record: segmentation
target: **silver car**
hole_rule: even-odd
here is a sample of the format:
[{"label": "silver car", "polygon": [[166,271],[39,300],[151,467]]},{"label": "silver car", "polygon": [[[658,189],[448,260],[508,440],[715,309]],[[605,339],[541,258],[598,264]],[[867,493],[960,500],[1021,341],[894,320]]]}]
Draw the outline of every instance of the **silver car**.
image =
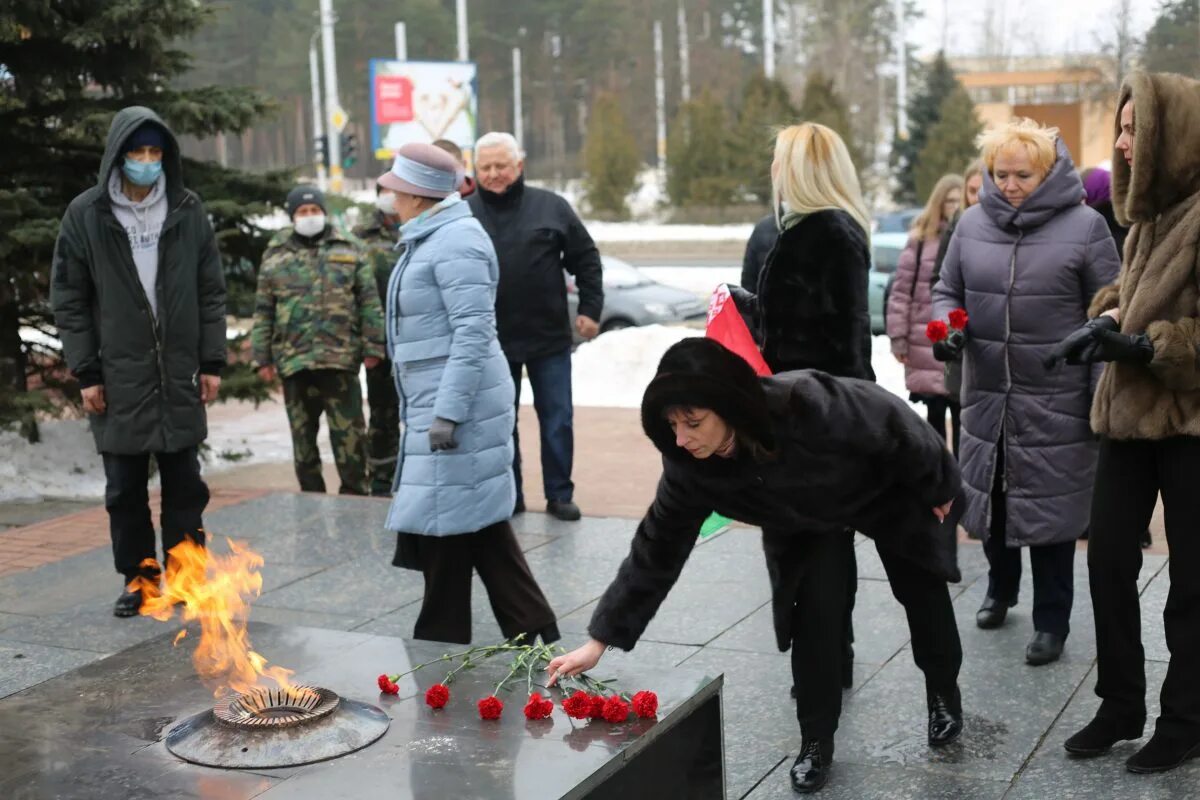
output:
[{"label": "silver car", "polygon": [[[690,322],[703,322],[707,316],[707,302],[691,292],[656,282],[629,263],[610,256],[602,256],[603,273],[604,305],[599,323],[601,333],[636,326]],[[565,273],[573,331],[578,305],[578,296],[573,276]],[[576,342],[582,341],[576,333]]]}]

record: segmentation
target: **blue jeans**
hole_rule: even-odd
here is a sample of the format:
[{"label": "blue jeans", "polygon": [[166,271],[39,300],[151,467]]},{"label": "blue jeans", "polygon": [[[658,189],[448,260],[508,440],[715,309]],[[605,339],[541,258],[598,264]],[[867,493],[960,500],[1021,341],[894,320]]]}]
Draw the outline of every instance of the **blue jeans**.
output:
[{"label": "blue jeans", "polygon": [[[571,353],[569,348],[557,354],[522,362],[509,361],[515,388],[515,400],[519,414],[522,383],[522,369],[527,370],[534,397],[534,406],[539,422],[544,493],[547,501],[566,502],[572,501],[574,485],[571,479],[573,463],[573,409],[571,379]],[[513,469],[516,483],[518,503],[523,503],[523,496],[519,434],[514,427],[514,458]]]}]

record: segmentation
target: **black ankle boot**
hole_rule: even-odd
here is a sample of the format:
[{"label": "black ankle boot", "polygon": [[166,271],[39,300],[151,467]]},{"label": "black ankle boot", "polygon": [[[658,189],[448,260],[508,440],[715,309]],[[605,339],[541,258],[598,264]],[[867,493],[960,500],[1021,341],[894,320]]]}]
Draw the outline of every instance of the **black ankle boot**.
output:
[{"label": "black ankle boot", "polygon": [[955,686],[949,690],[928,692],[927,696],[928,714],[928,744],[935,747],[947,745],[959,738],[963,729],[963,721],[961,705],[961,697],[958,687]]},{"label": "black ankle boot", "polygon": [[1013,606],[1016,602],[1002,602],[989,595],[985,599],[977,612],[976,618],[977,626],[982,629],[992,629],[999,628],[1005,621],[1008,608]]},{"label": "black ankle boot", "polygon": [[140,589],[130,590],[126,589],[115,602],[113,614],[117,617],[128,617],[137,616],[143,603],[143,596]]},{"label": "black ankle boot", "polygon": [[790,776],[793,789],[799,793],[811,793],[820,790],[827,782],[833,758],[834,745],[832,737],[825,739],[806,739],[799,754],[791,767]]},{"label": "black ankle boot", "polygon": [[1194,758],[1200,757],[1200,734],[1185,738],[1165,735],[1157,730],[1147,744],[1126,761],[1126,767],[1131,773],[1148,774],[1169,771]]},{"label": "black ankle boot", "polygon": [[1065,642],[1065,638],[1056,634],[1045,632],[1037,632],[1028,644],[1026,650],[1026,660],[1029,665],[1036,666],[1044,665],[1057,661],[1061,657]]},{"label": "black ankle boot", "polygon": [[1083,728],[1065,741],[1064,747],[1069,754],[1076,757],[1087,758],[1099,756],[1107,753],[1119,741],[1140,739],[1143,734],[1144,720],[1123,721],[1098,716]]}]

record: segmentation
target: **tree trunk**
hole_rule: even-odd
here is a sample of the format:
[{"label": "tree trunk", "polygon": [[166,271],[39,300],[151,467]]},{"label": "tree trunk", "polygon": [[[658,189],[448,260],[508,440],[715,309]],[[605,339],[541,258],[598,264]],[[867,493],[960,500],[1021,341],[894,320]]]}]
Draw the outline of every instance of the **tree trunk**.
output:
[{"label": "tree trunk", "polygon": [[[0,408],[5,405],[4,400],[17,399],[28,391],[26,376],[26,358],[20,334],[19,310],[16,293],[0,284]],[[40,437],[36,419],[32,411],[24,411],[18,417],[20,434],[32,443],[38,442]]]}]

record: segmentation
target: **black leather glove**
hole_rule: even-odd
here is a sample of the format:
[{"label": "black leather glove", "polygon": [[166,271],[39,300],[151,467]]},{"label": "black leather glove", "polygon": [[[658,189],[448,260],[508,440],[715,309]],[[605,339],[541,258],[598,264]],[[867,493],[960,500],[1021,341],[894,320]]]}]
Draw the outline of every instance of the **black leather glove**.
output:
[{"label": "black leather glove", "polygon": [[1052,369],[1060,360],[1065,360],[1067,364],[1076,365],[1088,364],[1100,359],[1097,356],[1100,334],[1107,332],[1116,333],[1119,329],[1118,321],[1107,315],[1103,315],[1090,320],[1083,326],[1068,336],[1055,347],[1044,361],[1045,369]]},{"label": "black leather glove", "polygon": [[749,316],[754,316],[757,312],[757,307],[758,299],[756,295],[740,286],[732,284],[727,284],[731,296],[734,301],[736,306],[741,314]]},{"label": "black leather glove", "polygon": [[962,331],[952,330],[946,338],[934,343],[932,349],[935,359],[941,362],[950,362],[959,360],[966,343],[966,336]]},{"label": "black leather glove", "polygon": [[1148,364],[1154,359],[1154,347],[1147,334],[1124,334],[1108,331],[1101,331],[1096,340],[1097,346],[1091,361],[1106,361]]},{"label": "black leather glove", "polygon": [[429,431],[429,438],[431,451],[455,449],[458,445],[454,437],[457,423],[438,417],[433,422]]}]

